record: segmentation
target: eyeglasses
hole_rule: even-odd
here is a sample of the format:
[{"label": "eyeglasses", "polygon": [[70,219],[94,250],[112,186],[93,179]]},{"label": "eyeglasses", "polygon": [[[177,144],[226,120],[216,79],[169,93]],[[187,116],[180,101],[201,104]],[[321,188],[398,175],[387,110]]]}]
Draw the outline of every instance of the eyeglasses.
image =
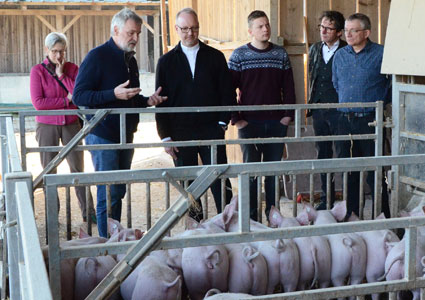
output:
[{"label": "eyeglasses", "polygon": [[359,32],[367,30],[365,29],[352,29],[348,30],[344,29],[344,33],[346,34],[350,33],[351,34],[357,34]]},{"label": "eyeglasses", "polygon": [[57,50],[53,49],[55,50],[49,50],[51,51],[53,55],[61,54],[62,55],[66,53],[66,50]]},{"label": "eyeglasses", "polygon": [[199,32],[199,26],[197,27],[181,27],[177,25],[176,25],[179,29],[180,27],[181,32],[186,33],[188,33],[190,31],[195,32]]},{"label": "eyeglasses", "polygon": [[326,27],[320,24],[318,26],[319,31],[320,30],[331,31],[335,31],[336,29],[337,28]]}]

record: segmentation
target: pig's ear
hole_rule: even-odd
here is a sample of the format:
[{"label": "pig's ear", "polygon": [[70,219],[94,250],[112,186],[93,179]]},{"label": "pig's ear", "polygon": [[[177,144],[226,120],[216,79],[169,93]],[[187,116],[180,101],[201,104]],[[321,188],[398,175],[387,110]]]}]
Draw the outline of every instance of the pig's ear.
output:
[{"label": "pig's ear", "polygon": [[208,268],[211,269],[215,269],[221,262],[221,254],[218,249],[214,249],[206,258],[207,262],[206,263]]},{"label": "pig's ear", "polygon": [[230,205],[226,205],[222,214],[223,223],[225,227],[226,228],[227,228],[233,216],[235,211],[237,211],[233,205],[229,204]]},{"label": "pig's ear", "polygon": [[233,206],[235,211],[239,210],[238,209],[238,195],[236,194],[237,195],[233,196],[231,200],[229,205]]},{"label": "pig's ear", "polygon": [[315,222],[314,221],[316,220],[317,216],[317,212],[310,203],[306,202],[304,202],[303,208],[304,206],[303,212],[306,213],[309,223],[311,221]]},{"label": "pig's ear", "polygon": [[398,215],[400,216],[398,217],[409,217],[411,216],[410,213],[404,210],[400,210],[402,211],[399,211]]},{"label": "pig's ear", "polygon": [[91,236],[89,235],[81,228],[80,227],[79,237],[80,239],[85,238],[87,238]]},{"label": "pig's ear", "polygon": [[108,232],[111,235],[109,236],[113,236],[116,233],[124,229],[120,223],[118,221],[111,218],[108,218],[107,222]]},{"label": "pig's ear", "polygon": [[300,225],[309,225],[310,223],[309,217],[307,212],[304,210],[301,212],[300,212],[296,218],[296,219]]},{"label": "pig's ear", "polygon": [[385,215],[386,214],[382,213],[376,217],[376,220],[381,220],[386,219]]},{"label": "pig's ear", "polygon": [[358,216],[353,212],[352,213],[348,219],[348,222],[358,221],[360,220]]},{"label": "pig's ear", "polygon": [[339,221],[343,221],[347,213],[346,202],[347,201],[342,201],[340,202],[335,204],[332,210],[331,209],[331,214],[333,215],[335,219]]},{"label": "pig's ear", "polygon": [[272,206],[270,210],[270,211],[269,215],[270,227],[279,227],[283,220],[283,217],[278,209],[274,206]]},{"label": "pig's ear", "polygon": [[135,229],[135,232],[134,232],[136,240],[138,240],[142,238],[144,233],[144,232],[138,229]]},{"label": "pig's ear", "polygon": [[273,245],[272,243],[272,247],[276,249],[278,253],[280,253],[286,250],[287,248],[287,247],[283,239],[277,239]]},{"label": "pig's ear", "polygon": [[186,227],[189,231],[190,230],[196,229],[200,227],[200,225],[197,221],[190,217],[187,217],[186,222]]}]

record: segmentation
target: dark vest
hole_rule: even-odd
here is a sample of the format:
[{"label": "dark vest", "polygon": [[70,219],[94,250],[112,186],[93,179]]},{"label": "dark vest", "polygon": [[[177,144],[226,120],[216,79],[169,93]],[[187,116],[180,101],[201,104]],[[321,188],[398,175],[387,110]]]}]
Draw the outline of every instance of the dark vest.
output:
[{"label": "dark vest", "polygon": [[332,71],[333,55],[326,65],[322,57],[320,60],[317,76],[317,78],[314,85],[312,99],[312,103],[338,103],[338,96],[332,82]]}]

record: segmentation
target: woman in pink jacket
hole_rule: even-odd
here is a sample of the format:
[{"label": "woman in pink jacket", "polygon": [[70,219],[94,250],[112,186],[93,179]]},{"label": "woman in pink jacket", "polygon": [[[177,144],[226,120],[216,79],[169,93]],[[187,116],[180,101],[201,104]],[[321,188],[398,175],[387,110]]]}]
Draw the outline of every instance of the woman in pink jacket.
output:
[{"label": "woman in pink jacket", "polygon": [[[75,81],[78,71],[78,66],[65,60],[65,56],[67,44],[66,36],[62,33],[52,32],[45,39],[45,47],[46,57],[42,63],[36,65],[31,69],[30,78],[30,89],[32,102],[36,110],[72,110],[79,109],[72,102],[72,95]],[[40,147],[51,146],[58,146],[60,141],[64,146],[78,133],[81,127],[77,115],[56,115],[52,116],[44,115],[36,116],[36,138]],[[84,172],[84,167],[83,152],[79,151],[73,151],[66,156],[71,172]],[[84,221],[86,221],[86,200],[85,187],[81,186],[75,188]],[[55,152],[41,152],[40,155],[43,168],[58,154]],[[89,215],[93,222],[96,222],[92,197],[90,197],[90,208]],[[50,173],[57,173],[55,170]]]}]

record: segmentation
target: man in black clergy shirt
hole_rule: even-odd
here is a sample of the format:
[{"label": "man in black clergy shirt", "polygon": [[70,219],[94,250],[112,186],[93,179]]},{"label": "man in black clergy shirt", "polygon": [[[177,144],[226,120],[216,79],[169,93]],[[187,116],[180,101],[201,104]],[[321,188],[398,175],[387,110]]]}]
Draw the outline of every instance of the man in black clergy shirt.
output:
[{"label": "man in black clergy shirt", "polygon": [[[219,51],[199,41],[199,24],[196,12],[190,8],[186,8],[177,13],[175,29],[180,39],[179,44],[173,49],[159,59],[156,72],[156,87],[163,87],[162,94],[168,96],[168,101],[162,103],[159,107],[192,107],[236,105],[236,98],[230,75],[224,55]],[[156,114],[157,129],[162,141],[175,141],[223,139],[230,119],[230,112],[208,112],[206,113],[160,113]],[[204,165],[211,164],[210,146],[197,146],[195,147],[166,147],[165,151],[173,158],[175,166],[192,166],[198,164],[198,153]],[[216,181],[211,187],[218,214],[221,212],[221,186],[220,181]],[[227,159],[225,146],[217,146],[217,164],[227,164]],[[198,221],[203,218],[202,210],[191,208],[189,215]],[[230,202],[232,195],[230,180],[226,179],[226,203]]]}]

